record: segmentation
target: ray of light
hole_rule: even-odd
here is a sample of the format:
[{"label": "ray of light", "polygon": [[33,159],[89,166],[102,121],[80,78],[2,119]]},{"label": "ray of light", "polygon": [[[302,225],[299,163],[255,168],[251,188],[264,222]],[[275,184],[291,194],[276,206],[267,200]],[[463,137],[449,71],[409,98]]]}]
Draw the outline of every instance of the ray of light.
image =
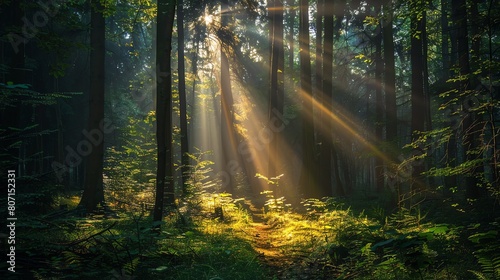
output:
[{"label": "ray of light", "polygon": [[[322,129],[324,134],[335,133],[343,134],[356,140],[361,144],[365,146],[377,156],[388,162],[392,161],[385,153],[374,144],[376,142],[376,138],[370,133],[366,136],[361,135],[358,131],[365,131],[367,130],[357,123],[355,117],[343,112],[342,107],[334,103],[332,108],[328,108],[319,100],[306,93],[300,91],[301,97],[307,99],[312,102],[315,109],[320,111],[323,116],[319,122],[323,124],[332,120],[335,128],[333,132],[328,131],[328,125],[320,125],[317,127]],[[310,114],[307,118],[312,121]],[[333,108],[337,108],[334,113]]]}]

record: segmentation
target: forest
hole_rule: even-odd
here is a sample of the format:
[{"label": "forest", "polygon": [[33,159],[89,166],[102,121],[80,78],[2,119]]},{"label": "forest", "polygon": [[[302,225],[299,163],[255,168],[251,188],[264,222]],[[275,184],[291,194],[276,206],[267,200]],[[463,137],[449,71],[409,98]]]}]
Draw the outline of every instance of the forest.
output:
[{"label": "forest", "polygon": [[498,0],[282,0],[52,0],[20,1],[0,0],[0,166],[4,191],[0,198],[3,226],[1,230],[1,279],[298,279],[500,279],[500,6]]}]

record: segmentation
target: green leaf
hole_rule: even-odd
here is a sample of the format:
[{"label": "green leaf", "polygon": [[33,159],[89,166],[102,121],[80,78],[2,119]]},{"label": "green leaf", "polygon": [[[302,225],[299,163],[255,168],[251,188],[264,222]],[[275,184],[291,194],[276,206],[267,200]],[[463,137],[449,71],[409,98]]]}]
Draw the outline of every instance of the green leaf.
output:
[{"label": "green leaf", "polygon": [[470,236],[469,239],[471,241],[475,243],[479,243],[484,239],[493,239],[497,237],[498,231],[494,230],[491,230],[485,233],[478,233]]},{"label": "green leaf", "polygon": [[396,240],[392,238],[381,242],[379,242],[375,244],[371,247],[371,250],[374,251],[378,248],[380,247],[384,247],[384,246],[389,244],[395,241]]},{"label": "green leaf", "polygon": [[448,225],[444,224],[440,224],[426,230],[428,231],[426,232],[430,232],[436,234],[446,234],[447,231],[449,231],[449,229]]},{"label": "green leaf", "polygon": [[153,270],[160,272],[165,270],[169,268],[166,266],[160,266],[156,268]]}]

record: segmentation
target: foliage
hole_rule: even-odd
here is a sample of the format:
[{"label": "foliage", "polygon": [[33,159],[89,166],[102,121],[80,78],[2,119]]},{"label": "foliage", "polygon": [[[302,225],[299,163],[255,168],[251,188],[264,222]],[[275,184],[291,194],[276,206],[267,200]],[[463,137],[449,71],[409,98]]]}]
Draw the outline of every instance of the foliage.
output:
[{"label": "foliage", "polygon": [[[33,218],[23,217],[18,238],[24,240],[17,251],[28,254],[26,259],[21,259],[20,267],[31,274],[28,278],[37,279],[57,278],[62,279],[91,279],[98,277],[109,279],[134,279],[147,276],[152,279],[204,279],[220,278],[225,279],[266,279],[266,271],[256,260],[257,254],[241,233],[249,230],[248,218],[243,210],[239,209],[228,195],[221,194],[213,197],[207,196],[203,197],[201,215],[192,217],[194,222],[180,227],[178,215],[174,213],[163,220],[161,233],[151,229],[154,225],[150,217],[145,216],[143,212],[128,211],[128,214],[120,214],[112,218],[97,214],[91,217],[81,218],[73,216],[71,211],[57,211]],[[209,214],[212,210],[215,199],[222,204],[227,218],[223,221],[212,219]]]},{"label": "foliage", "polygon": [[[477,277],[477,279],[500,279],[500,244],[498,236],[499,230],[500,228],[498,219],[497,221],[491,223],[484,229],[469,236],[468,239],[475,244],[476,248],[473,253],[481,267],[481,271],[471,270],[469,271]],[[476,225],[474,229],[478,228],[481,225]]]},{"label": "foliage", "polygon": [[[284,196],[277,198],[273,190],[266,190],[259,193],[267,198],[267,200],[265,203],[266,212],[271,212],[278,213],[287,211],[291,206],[291,204],[286,204],[285,202],[286,200]],[[256,176],[257,178],[262,179],[266,181],[268,185],[272,186],[274,190],[279,191],[279,181],[283,176],[283,174],[275,177],[268,178],[261,174],[257,173]]]},{"label": "foliage", "polygon": [[137,119],[129,118],[129,123],[121,132],[121,136],[124,143],[121,148],[111,147],[105,152],[107,153],[104,171],[105,175],[105,189],[107,196],[107,201],[114,206],[145,210],[152,205],[153,201],[156,167],[156,154],[153,130],[153,124],[155,120],[154,112],[150,112],[144,119]]}]

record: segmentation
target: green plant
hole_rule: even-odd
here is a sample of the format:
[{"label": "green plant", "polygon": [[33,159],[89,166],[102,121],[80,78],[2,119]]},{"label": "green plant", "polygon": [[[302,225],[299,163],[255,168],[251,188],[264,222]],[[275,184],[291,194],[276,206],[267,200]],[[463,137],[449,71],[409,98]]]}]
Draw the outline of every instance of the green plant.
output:
[{"label": "green plant", "polygon": [[[276,191],[270,190],[266,190],[259,193],[267,198],[265,205],[266,212],[271,213],[275,213],[284,212],[292,206],[285,203],[286,200],[284,196],[280,197],[276,197]],[[265,180],[266,182],[276,190],[279,190],[279,181],[284,175],[284,174],[274,177],[269,178],[261,174],[257,173],[256,176],[257,178]]]},{"label": "green plant", "polygon": [[490,224],[491,229],[487,231],[481,231],[474,234],[470,235],[468,239],[476,245],[476,249],[473,253],[477,260],[481,268],[482,271],[468,270],[473,274],[479,279],[500,279],[500,243],[498,238],[499,232],[499,222],[494,222]]},{"label": "green plant", "polygon": [[150,112],[145,118],[139,119],[129,118],[129,122],[127,126],[121,130],[121,138],[124,144],[120,149],[113,147],[106,150],[104,171],[106,199],[112,206],[119,207],[129,208],[137,210],[147,210],[153,204],[153,200],[156,169],[156,145],[154,140],[153,125],[155,118],[154,112]]}]

